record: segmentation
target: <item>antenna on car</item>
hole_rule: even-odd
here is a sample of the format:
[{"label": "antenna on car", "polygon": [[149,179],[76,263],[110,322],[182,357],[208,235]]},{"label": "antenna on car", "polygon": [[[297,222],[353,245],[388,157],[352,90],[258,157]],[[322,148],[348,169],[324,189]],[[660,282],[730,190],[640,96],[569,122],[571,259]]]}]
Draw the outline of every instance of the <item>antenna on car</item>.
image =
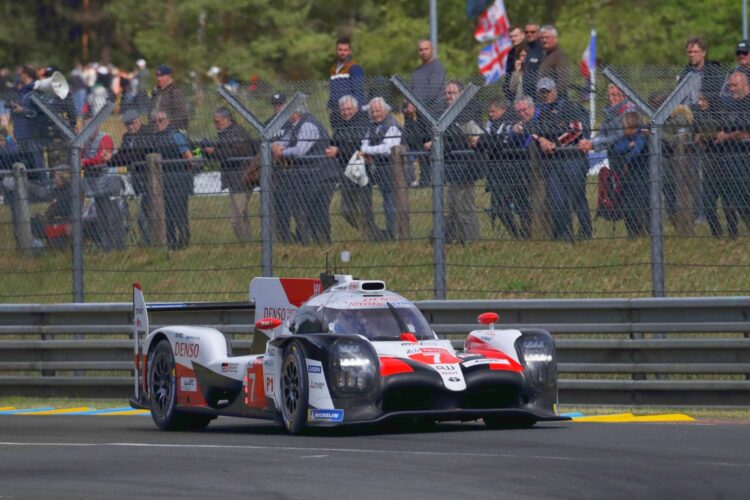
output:
[{"label": "antenna on car", "polygon": [[320,279],[323,291],[327,289],[331,286],[335,285],[337,282],[335,275],[330,272],[328,260],[328,251],[326,251],[325,256],[325,271],[320,274]]}]

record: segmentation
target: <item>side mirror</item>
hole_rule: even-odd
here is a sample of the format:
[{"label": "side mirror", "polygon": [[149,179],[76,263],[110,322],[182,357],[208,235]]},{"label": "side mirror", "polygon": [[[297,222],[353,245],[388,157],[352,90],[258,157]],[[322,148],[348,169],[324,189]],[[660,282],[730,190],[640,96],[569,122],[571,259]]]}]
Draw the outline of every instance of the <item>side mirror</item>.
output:
[{"label": "side mirror", "polygon": [[264,333],[268,338],[273,338],[272,332],[277,328],[282,325],[282,321],[280,319],[267,317],[268,318],[263,318],[255,322],[255,328],[260,331]]},{"label": "side mirror", "polygon": [[492,312],[486,312],[479,315],[477,319],[480,324],[489,325],[489,330],[495,330],[495,324],[499,319],[499,314]]}]

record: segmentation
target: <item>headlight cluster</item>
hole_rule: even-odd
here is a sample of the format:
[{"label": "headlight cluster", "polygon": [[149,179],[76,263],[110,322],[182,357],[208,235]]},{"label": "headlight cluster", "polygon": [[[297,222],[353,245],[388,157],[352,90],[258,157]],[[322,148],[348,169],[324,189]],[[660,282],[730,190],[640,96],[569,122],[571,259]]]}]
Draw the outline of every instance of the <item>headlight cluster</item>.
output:
[{"label": "headlight cluster", "polygon": [[335,342],[331,351],[332,375],[334,389],[340,393],[354,393],[367,392],[372,388],[376,375],[378,363],[371,349],[366,345],[359,341],[351,339],[343,339]]},{"label": "headlight cluster", "polygon": [[535,383],[551,384],[557,379],[556,368],[556,356],[554,343],[552,339],[544,336],[531,334],[525,334],[517,340],[517,345],[520,356],[524,364]]}]

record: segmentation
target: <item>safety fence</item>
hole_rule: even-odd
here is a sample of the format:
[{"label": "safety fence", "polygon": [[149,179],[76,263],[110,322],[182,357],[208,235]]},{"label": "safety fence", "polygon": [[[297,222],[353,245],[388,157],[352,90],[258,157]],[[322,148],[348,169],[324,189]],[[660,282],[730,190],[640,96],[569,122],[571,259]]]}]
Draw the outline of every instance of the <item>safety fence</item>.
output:
[{"label": "safety fence", "polygon": [[[742,406],[750,405],[750,297],[732,298],[444,301],[424,301],[416,303],[441,337],[450,338],[458,349],[469,331],[482,328],[475,323],[478,313],[497,310],[502,315],[497,328],[546,328],[555,335],[558,352],[561,404],[697,405]],[[95,304],[34,304],[0,305],[0,395],[129,398],[133,387],[132,305],[125,303],[99,303]],[[151,328],[172,324],[214,326],[230,338],[235,356],[247,352],[252,344],[254,315],[252,303],[211,310],[161,311],[156,308],[150,313]]]},{"label": "safety fence", "polygon": [[[593,94],[588,82],[519,75],[503,95],[504,84],[481,87],[468,77],[426,84],[403,77],[370,77],[332,93],[328,82],[279,82],[225,87],[172,87],[138,103],[91,101],[91,114],[77,129],[55,100],[31,94],[28,115],[13,117],[15,141],[0,148],[3,204],[0,208],[0,302],[124,300],[132,281],[141,281],[157,300],[235,300],[245,295],[245,283],[257,275],[315,276],[327,265],[345,267],[358,276],[384,278],[390,287],[413,298],[581,297],[745,294],[750,290],[750,256],[744,249],[750,225],[750,109],[746,76],[724,69],[698,76],[673,67],[608,67]],[[341,251],[349,252],[350,262],[338,262]],[[26,125],[37,132],[19,136]]]}]

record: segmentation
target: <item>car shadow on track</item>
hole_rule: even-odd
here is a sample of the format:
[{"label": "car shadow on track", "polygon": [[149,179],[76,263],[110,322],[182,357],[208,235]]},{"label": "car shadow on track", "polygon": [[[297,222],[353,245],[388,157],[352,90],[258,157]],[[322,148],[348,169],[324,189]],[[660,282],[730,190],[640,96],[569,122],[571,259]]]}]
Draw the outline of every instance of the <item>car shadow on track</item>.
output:
[{"label": "car shadow on track", "polygon": [[[567,425],[556,422],[546,422],[533,427],[525,428],[512,427],[493,429],[489,429],[482,423],[478,421],[462,422],[432,422],[421,420],[403,420],[376,424],[339,426],[335,427],[314,427],[305,429],[303,435],[314,437],[340,437],[411,434],[483,432],[506,432],[510,431],[519,432],[540,432],[564,429]],[[223,418],[211,423],[203,433],[258,435],[288,435],[282,426],[263,421],[250,421],[246,424],[224,423]]]}]

